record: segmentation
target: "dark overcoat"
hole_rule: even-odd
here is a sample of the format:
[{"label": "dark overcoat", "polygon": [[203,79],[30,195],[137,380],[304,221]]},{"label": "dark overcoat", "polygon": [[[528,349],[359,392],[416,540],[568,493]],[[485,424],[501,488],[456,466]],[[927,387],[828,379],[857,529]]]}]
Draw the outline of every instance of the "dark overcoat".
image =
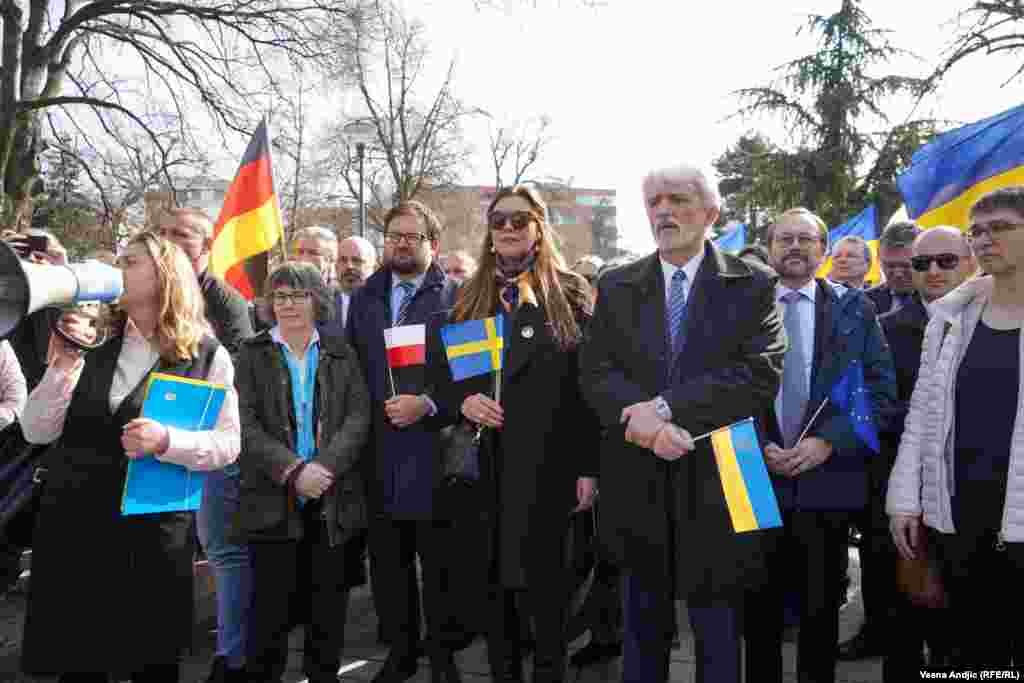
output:
[{"label": "dark overcoat", "polygon": [[[346,329],[347,339],[356,353],[369,391],[372,415],[370,435],[363,460],[371,514],[401,519],[425,520],[433,517],[433,494],[438,482],[439,422],[434,415],[402,429],[395,429],[387,418],[383,405],[392,396],[383,330],[392,327],[391,300],[392,272],[384,267],[369,278],[365,286],[352,295]],[[443,321],[444,312],[452,305],[456,283],[448,279],[436,264],[431,264],[408,309],[403,324],[435,326]],[[402,371],[394,373],[398,393],[433,394],[428,373],[424,370],[418,376]],[[411,382],[403,381],[411,376],[417,377]]]},{"label": "dark overcoat", "polygon": [[[27,674],[44,675],[66,672],[112,672],[126,676],[151,664],[172,663],[191,641],[193,604],[191,512],[121,516],[120,507],[128,460],[120,441],[123,426],[141,414],[146,377],[112,414],[108,398],[124,336],[117,335],[98,350],[89,352],[68,408],[62,434],[44,458],[46,469],[34,536],[33,562],[22,650],[22,668]],[[171,367],[158,360],[155,371],[205,379],[219,343],[207,335],[195,360]]]},{"label": "dark overcoat", "polygon": [[[557,344],[544,308],[525,303],[512,315],[506,314],[504,366],[501,375],[501,404],[506,418],[501,431],[485,430],[481,450],[481,477],[473,509],[462,509],[454,523],[455,542],[460,546],[448,549],[457,554],[456,574],[463,582],[484,580],[484,588],[500,586],[518,588],[528,585],[553,589],[552,598],[567,600],[567,537],[571,515],[577,503],[576,482],[579,477],[597,475],[597,447],[600,429],[595,416],[582,398],[579,382],[579,348],[563,349]],[[439,408],[449,422],[461,419],[461,406],[466,397],[476,393],[494,396],[494,374],[453,382],[444,357],[435,353],[443,383]],[[589,316],[577,310],[577,321],[586,330]],[[475,518],[479,525],[463,525],[467,518]]]},{"label": "dark overcoat", "polygon": [[703,260],[690,291],[684,344],[674,363],[670,362],[663,269],[657,253],[602,276],[590,336],[582,355],[581,381],[584,395],[597,412],[605,432],[600,454],[601,537],[612,557],[627,571],[658,581],[670,576],[678,598],[729,598],[762,580],[765,552],[778,534],[769,530],[734,534],[709,438],[699,441],[695,451],[671,463],[625,441],[621,415],[625,407],[662,395],[672,408],[672,422],[696,436],[753,416],[761,429],[778,390],[786,344],[784,329],[775,302],[775,276],[756,265],[721,252],[707,241]]}]

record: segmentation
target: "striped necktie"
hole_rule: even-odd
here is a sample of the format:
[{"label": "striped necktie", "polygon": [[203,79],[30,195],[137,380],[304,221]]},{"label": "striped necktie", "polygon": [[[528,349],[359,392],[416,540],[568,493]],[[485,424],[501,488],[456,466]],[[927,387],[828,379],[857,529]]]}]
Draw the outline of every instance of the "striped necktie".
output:
[{"label": "striped necktie", "polygon": [[681,351],[685,337],[685,325],[687,317],[687,299],[685,290],[686,274],[682,269],[678,269],[672,276],[667,305],[667,318],[673,358]]},{"label": "striped necktie", "polygon": [[395,326],[400,325],[403,321],[408,312],[408,309],[412,301],[415,289],[415,285],[411,282],[406,281],[399,283],[399,287],[403,290],[403,297],[398,309],[395,319]]}]

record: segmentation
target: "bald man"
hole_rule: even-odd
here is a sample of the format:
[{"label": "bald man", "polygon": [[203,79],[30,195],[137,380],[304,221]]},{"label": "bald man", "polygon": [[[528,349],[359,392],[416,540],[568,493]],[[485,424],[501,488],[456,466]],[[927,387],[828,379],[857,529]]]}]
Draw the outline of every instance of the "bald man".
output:
[{"label": "bald man", "polygon": [[[871,541],[879,546],[873,555],[879,558],[871,586],[864,582],[865,604],[876,602],[887,609],[871,614],[867,608],[865,632],[875,645],[876,652],[885,653],[884,680],[904,680],[922,664],[922,643],[927,639],[931,666],[943,665],[942,657],[949,653],[948,644],[942,641],[944,611],[913,608],[896,587],[896,550],[889,533],[885,507],[888,479],[897,454],[911,395],[917,380],[924,334],[930,316],[929,307],[972,276],[977,264],[965,235],[958,228],[941,226],[924,231],[914,241],[910,260],[914,285],[921,298],[879,318],[892,352],[896,368],[898,397],[891,420],[881,434],[882,450],[872,477],[870,508],[872,526]],[[877,597],[867,598],[873,590]]]},{"label": "bald man", "polygon": [[362,287],[368,278],[377,268],[377,253],[372,244],[364,238],[359,236],[351,236],[339,242],[336,264],[338,292],[335,298],[336,306],[336,315],[343,329],[347,321],[349,304],[352,293]]}]

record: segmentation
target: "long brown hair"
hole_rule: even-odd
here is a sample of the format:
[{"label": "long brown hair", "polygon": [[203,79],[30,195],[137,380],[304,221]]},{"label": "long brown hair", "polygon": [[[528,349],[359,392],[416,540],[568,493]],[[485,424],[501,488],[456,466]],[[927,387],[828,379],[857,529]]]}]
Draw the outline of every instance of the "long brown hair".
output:
[{"label": "long brown hair", "polygon": [[[491,213],[498,202],[506,197],[517,196],[526,200],[532,207],[531,214],[538,227],[537,250],[536,259],[529,275],[530,284],[537,296],[539,305],[545,310],[552,327],[552,333],[561,348],[568,350],[576,347],[582,338],[583,332],[577,319],[578,312],[588,315],[592,312],[590,286],[584,278],[569,270],[556,242],[556,235],[546,221],[547,209],[545,202],[533,187],[525,185],[516,185],[500,190],[489,205],[487,215]],[[454,319],[459,322],[472,319],[481,319],[493,315],[499,299],[496,277],[497,262],[491,231],[487,229],[478,260],[480,265],[474,275],[460,289],[454,312]]]},{"label": "long brown hair", "polygon": [[[157,312],[154,334],[160,356],[165,362],[178,363],[196,357],[202,337],[212,331],[205,316],[205,304],[191,263],[185,253],[176,245],[152,232],[144,231],[131,238],[126,246],[139,243],[144,245],[154,264],[158,286],[156,306]],[[125,320],[123,308],[120,317]]]}]

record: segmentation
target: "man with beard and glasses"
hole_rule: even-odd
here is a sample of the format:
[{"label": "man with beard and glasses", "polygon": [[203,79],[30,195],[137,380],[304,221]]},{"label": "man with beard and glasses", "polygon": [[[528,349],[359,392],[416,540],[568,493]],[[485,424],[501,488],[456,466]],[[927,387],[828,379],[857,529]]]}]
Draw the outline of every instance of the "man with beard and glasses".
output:
[{"label": "man with beard and glasses", "polygon": [[867,506],[867,460],[874,455],[860,442],[850,418],[826,397],[854,362],[861,366],[873,416],[886,415],[896,394],[892,360],[872,306],[864,292],[814,277],[827,249],[828,231],[822,219],[804,208],[786,211],[767,231],[772,264],[779,276],[775,297],[783,313],[788,345],[785,356],[782,385],[774,402],[774,418],[769,421],[764,452],[782,513],[783,539],[767,560],[771,582],[761,590],[749,592],[746,605],[746,671],[757,672],[757,681],[782,683],[782,640],[786,591],[795,584],[802,592],[797,665],[799,681],[834,682],[838,635],[839,580],[836,559],[844,546],[851,512]]},{"label": "man with beard and glasses", "polygon": [[357,355],[368,384],[374,411],[366,456],[371,567],[375,592],[391,649],[384,666],[374,679],[375,683],[397,683],[416,675],[420,645],[420,597],[416,577],[416,556],[422,565],[423,599],[432,675],[436,681],[458,681],[451,650],[440,634],[443,578],[432,552],[436,550],[433,496],[437,481],[440,444],[437,412],[426,373],[390,373],[383,330],[397,326],[438,324],[444,320],[440,314],[453,306],[456,283],[448,279],[435,261],[443,228],[432,210],[417,201],[404,201],[389,211],[384,222],[384,267],[372,275],[352,297],[346,334]]},{"label": "man with beard and glasses", "polygon": [[622,567],[625,621],[623,675],[624,683],[656,683],[668,680],[675,600],[685,600],[694,634],[696,682],[736,683],[740,681],[740,637],[738,615],[745,591],[763,582],[763,558],[779,533],[775,530],[734,531],[709,440],[694,441],[694,437],[753,416],[763,430],[781,375],[786,339],[775,302],[774,277],[763,268],[720,251],[708,237],[722,204],[710,175],[688,164],[649,172],[641,186],[657,253],[602,275],[588,341],[583,347],[580,361],[582,393],[599,416],[603,432],[600,450],[601,518],[599,533],[613,560]]},{"label": "man with beard and glasses", "polygon": [[365,285],[368,278],[373,274],[377,267],[377,253],[372,244],[364,238],[359,236],[350,236],[339,242],[336,266],[338,287],[336,299],[336,316],[343,328],[347,324],[349,307],[353,293]]}]

